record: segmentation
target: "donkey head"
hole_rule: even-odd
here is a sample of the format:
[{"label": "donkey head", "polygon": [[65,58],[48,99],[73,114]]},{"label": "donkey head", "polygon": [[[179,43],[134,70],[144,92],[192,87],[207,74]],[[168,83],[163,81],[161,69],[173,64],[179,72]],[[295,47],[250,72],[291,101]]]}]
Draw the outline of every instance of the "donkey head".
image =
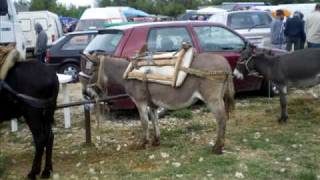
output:
[{"label": "donkey head", "polygon": [[257,47],[253,45],[248,43],[248,44],[241,53],[241,55],[238,61],[233,73],[236,78],[239,79],[243,79],[245,75],[246,76],[253,71],[254,65],[253,61],[252,61],[256,54]]},{"label": "donkey head", "polygon": [[91,55],[87,54],[81,56],[81,64],[80,81],[82,85],[82,92],[85,97],[91,99],[99,96],[99,88],[97,87],[96,86],[97,83],[99,70],[101,55],[93,54]]}]

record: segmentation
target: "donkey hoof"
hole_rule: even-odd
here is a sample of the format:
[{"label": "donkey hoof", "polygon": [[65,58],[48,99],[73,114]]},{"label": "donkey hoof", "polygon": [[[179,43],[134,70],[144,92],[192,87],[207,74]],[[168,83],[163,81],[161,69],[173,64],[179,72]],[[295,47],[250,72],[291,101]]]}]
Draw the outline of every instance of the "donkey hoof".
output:
[{"label": "donkey hoof", "polygon": [[147,149],[148,147],[150,142],[148,141],[150,140],[143,140],[141,143],[140,147],[143,149]]},{"label": "donkey hoof", "polygon": [[51,174],[51,171],[49,170],[44,170],[41,174],[41,178],[45,179],[49,179]]},{"label": "donkey hoof", "polygon": [[36,180],[36,174],[31,172],[27,175],[27,179],[32,180]]},{"label": "donkey hoof", "polygon": [[213,153],[216,154],[220,155],[223,154],[222,148],[223,149],[221,146],[214,146],[212,150]]},{"label": "donkey hoof", "polygon": [[160,139],[156,139],[152,142],[152,146],[160,146]]},{"label": "donkey hoof", "polygon": [[281,117],[278,119],[278,123],[281,124],[285,124],[287,121],[288,117]]}]

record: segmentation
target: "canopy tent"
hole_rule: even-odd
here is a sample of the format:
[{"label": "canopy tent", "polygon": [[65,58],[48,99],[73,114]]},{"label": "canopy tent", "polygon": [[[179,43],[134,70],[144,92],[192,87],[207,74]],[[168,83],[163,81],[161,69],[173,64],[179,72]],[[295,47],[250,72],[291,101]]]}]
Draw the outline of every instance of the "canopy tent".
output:
[{"label": "canopy tent", "polygon": [[124,9],[123,13],[127,18],[130,17],[128,18],[133,17],[146,17],[150,16],[149,14],[143,11],[132,8],[129,8],[125,10]]},{"label": "canopy tent", "polygon": [[206,7],[208,8],[204,8],[196,11],[198,12],[196,13],[203,14],[212,14],[222,12],[226,12],[226,10],[220,8],[210,7]]}]

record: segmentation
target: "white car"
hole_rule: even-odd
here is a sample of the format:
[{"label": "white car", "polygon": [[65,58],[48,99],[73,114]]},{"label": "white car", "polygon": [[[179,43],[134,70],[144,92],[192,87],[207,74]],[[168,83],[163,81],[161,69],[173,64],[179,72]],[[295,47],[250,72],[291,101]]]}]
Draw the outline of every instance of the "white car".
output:
[{"label": "white car", "polygon": [[224,24],[237,32],[242,35],[248,40],[252,43],[258,46],[263,47],[271,47],[270,38],[270,26],[272,21],[272,17],[270,12],[266,11],[254,10],[244,10],[242,11],[229,11],[225,12],[217,13],[211,16],[208,21]]}]

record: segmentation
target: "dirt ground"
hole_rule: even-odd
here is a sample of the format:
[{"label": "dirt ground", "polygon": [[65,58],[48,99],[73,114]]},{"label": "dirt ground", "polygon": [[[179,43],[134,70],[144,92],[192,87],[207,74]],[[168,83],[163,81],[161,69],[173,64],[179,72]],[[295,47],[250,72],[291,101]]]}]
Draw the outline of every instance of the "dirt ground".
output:
[{"label": "dirt ground", "polygon": [[[318,100],[311,97],[303,91],[296,91],[290,95],[289,106],[289,121],[287,125],[279,125],[276,121],[279,110],[278,97],[268,100],[263,97],[241,97],[236,100],[236,111],[232,114],[227,126],[225,154],[220,156],[214,155],[210,151],[216,136],[216,126],[211,114],[202,104],[185,110],[184,114],[190,113],[192,117],[184,116],[178,116],[171,113],[160,120],[162,137],[160,147],[150,147],[146,149],[139,149],[137,145],[139,141],[141,130],[137,113],[132,111],[112,113],[111,119],[101,122],[99,129],[92,114],[92,134],[93,146],[84,145],[85,137],[83,107],[72,107],[72,126],[69,130],[64,128],[63,117],[63,110],[58,110],[55,115],[56,121],[54,128],[55,137],[53,162],[54,168],[52,179],[170,179],[320,179],[320,127],[319,123],[320,109],[318,105]],[[34,151],[30,132],[23,122],[19,123],[19,131],[14,133],[10,132],[10,122],[0,124],[0,179],[23,179],[31,166]],[[81,100],[81,84],[70,85],[71,101]],[[59,95],[59,103],[62,103],[61,95]]]}]

